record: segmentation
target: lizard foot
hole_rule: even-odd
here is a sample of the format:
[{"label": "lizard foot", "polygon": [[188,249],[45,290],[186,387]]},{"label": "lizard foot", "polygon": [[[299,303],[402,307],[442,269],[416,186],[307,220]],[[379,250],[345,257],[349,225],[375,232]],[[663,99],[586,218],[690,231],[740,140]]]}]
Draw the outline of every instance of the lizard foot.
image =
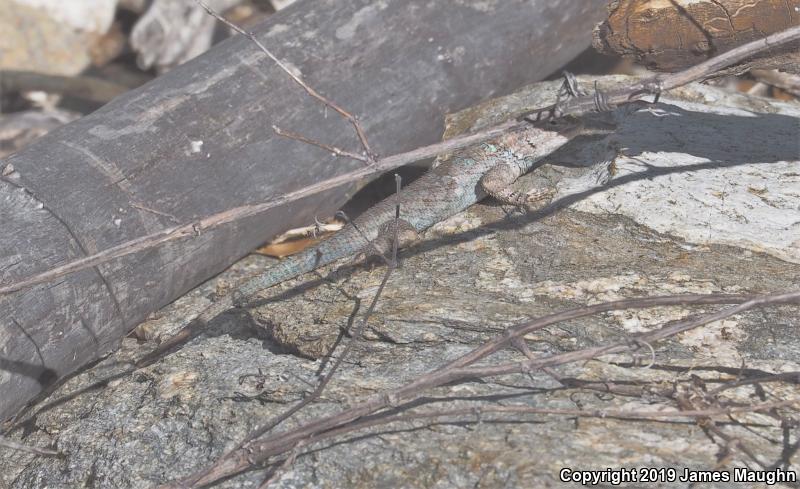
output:
[{"label": "lizard foot", "polygon": [[538,188],[530,190],[523,195],[525,199],[523,206],[527,212],[531,212],[541,207],[541,204],[549,202],[556,193],[555,189],[551,188]]},{"label": "lizard foot", "polygon": [[405,248],[420,240],[420,236],[416,229],[408,222],[402,219],[393,219],[380,226],[378,236],[372,243],[373,252],[379,253],[389,260],[391,258],[395,236],[398,240],[397,247],[399,249]]},{"label": "lizard foot", "polygon": [[514,192],[514,200],[509,202],[503,202],[506,204],[513,205],[517,212],[522,214],[535,212],[546,205],[556,193],[554,189],[544,188],[536,188],[524,193],[520,192]]},{"label": "lizard foot", "polygon": [[481,178],[480,183],[486,193],[503,204],[512,205],[516,207],[531,210],[531,206],[549,198],[556,192],[552,189],[547,188],[541,189],[533,189],[524,193],[513,190],[511,186],[519,174],[519,170],[512,166],[507,164],[498,164],[491,169]]},{"label": "lizard foot", "polygon": [[408,222],[401,219],[395,220],[393,219],[381,225],[376,238],[362,248],[356,255],[353,261],[362,261],[370,257],[377,256],[383,257],[388,263],[391,259],[395,234],[395,222],[397,222],[397,227],[398,249],[407,247],[418,241],[420,237],[416,229]]}]

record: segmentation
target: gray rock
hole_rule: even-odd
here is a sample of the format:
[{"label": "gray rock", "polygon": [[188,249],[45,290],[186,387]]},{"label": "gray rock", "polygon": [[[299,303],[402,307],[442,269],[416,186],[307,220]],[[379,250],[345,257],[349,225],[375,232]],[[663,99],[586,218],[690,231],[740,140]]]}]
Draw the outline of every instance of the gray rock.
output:
[{"label": "gray rock", "polygon": [[[137,61],[141,68],[146,69],[154,67],[160,72],[164,72],[205,52],[212,44],[214,32],[217,20],[211,16],[194,0],[155,0],[134,26],[131,33],[131,46],[137,54]],[[208,7],[221,14],[240,3],[242,0],[212,0],[205,3]]]},{"label": "gray rock", "polygon": [[[781,237],[784,213],[798,210],[789,198],[799,156],[785,137],[797,129],[798,107],[692,85],[642,116],[665,119],[637,119],[641,132],[627,126],[611,140],[586,139],[562,150],[530,180],[556,183],[560,192],[552,206],[526,216],[489,202],[477,205],[430,230],[421,244],[400,254],[401,267],[394,271],[364,336],[320,400],[287,424],[287,428],[414,379],[480,344],[514,323],[577,305],[622,298],[682,293],[763,292],[796,289],[800,272],[790,240]],[[208,465],[259,425],[299,401],[329,364],[323,359],[348,326],[362,315],[385,273],[383,266],[340,264],[266,290],[246,308],[227,313],[176,352],[131,375],[127,363],[155,347],[153,341],[127,338],[122,349],[66,382],[59,390],[33,407],[7,435],[15,441],[62,450],[65,458],[48,458],[0,448],[0,484],[4,487],[147,487],[181,477]],[[708,436],[693,420],[636,421],[628,419],[486,414],[399,423],[349,435],[309,448],[276,482],[275,487],[437,487],[559,487],[559,470],[652,467],[705,469],[759,466],[743,450]],[[666,393],[710,390],[727,381],[798,370],[797,307],[784,306],[748,312],[657,344],[652,368],[635,367],[629,354],[556,368],[560,376],[643,388],[647,395],[624,396],[562,386],[544,374],[516,375],[459,384],[434,391],[420,409],[517,404],[546,408],[648,411],[676,408]],[[537,356],[603,344],[713,307],[664,307],[611,313],[552,326],[525,338]],[[717,426],[764,464],[799,470],[791,449],[797,435],[769,415],[739,414]],[[266,257],[251,256],[169,306],[136,330],[140,338],[168,337],[208,304],[214,293],[271,263]],[[743,404],[800,397],[796,379],[742,386],[724,392],[726,400]],[[483,106],[451,121],[451,128],[486,123],[497,116],[488,107],[501,107],[505,114],[539,102],[530,91]],[[738,198],[755,168],[772,196],[761,210],[757,201]],[[750,223],[761,231],[745,236],[729,225],[707,225],[707,234],[697,233],[700,209],[710,218]],[[589,161],[589,155],[606,155],[610,144],[627,148],[618,172],[610,175],[608,161]],[[634,178],[627,164],[638,157],[655,169],[671,165],[668,180],[657,174]],[[257,487],[265,476],[262,468],[220,483],[217,487]],[[717,171],[729,178],[724,206],[699,196],[719,186]],[[716,167],[686,170],[678,166],[704,157],[689,150],[713,153]],[[752,124],[747,143],[712,138],[742,132],[745,122]],[[658,190],[662,206],[629,203],[638,194],[643,202]],[[503,351],[498,360],[520,358],[514,351]],[[604,182],[586,197],[587,182]],[[686,147],[685,157],[676,156],[675,147]],[[683,126],[671,124],[669,117],[680,117]],[[696,125],[714,119],[719,125]],[[647,487],[677,487],[659,483]]]},{"label": "gray rock", "polygon": [[79,2],[63,2],[48,0],[0,0],[0,49],[0,70],[20,70],[66,76],[76,75],[89,66],[92,61],[92,51],[97,49],[103,36],[108,32],[114,18],[117,0],[86,0]]}]

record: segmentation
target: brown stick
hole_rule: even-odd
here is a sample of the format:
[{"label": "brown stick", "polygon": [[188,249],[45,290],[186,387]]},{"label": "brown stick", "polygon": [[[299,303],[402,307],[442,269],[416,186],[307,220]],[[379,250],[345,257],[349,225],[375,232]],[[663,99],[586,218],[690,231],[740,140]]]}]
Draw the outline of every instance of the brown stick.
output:
[{"label": "brown stick", "polygon": [[313,140],[298,133],[282,129],[276,125],[273,125],[273,131],[280,136],[299,141],[310,145],[319,147],[328,151],[337,156],[345,156],[357,160],[365,162],[369,162],[368,158],[337,147]]},{"label": "brown stick", "polygon": [[[358,326],[353,333],[350,340],[335,361],[328,372],[322,378],[312,393],[287,410],[273,418],[264,425],[248,434],[246,438],[236,445],[235,450],[239,449],[247,443],[265,434],[319,398],[347,357],[356,343],[361,339],[363,332],[392,273],[397,268],[398,236],[400,207],[401,179],[399,175],[395,175],[396,185],[397,209],[394,224],[394,238],[392,244],[391,257],[386,257],[373,245],[377,253],[387,266],[383,278]],[[199,472],[190,480],[184,481],[184,483],[192,484],[204,477],[214,468],[210,467],[205,471]],[[287,464],[291,464],[293,457],[289,456],[276,471],[277,472],[284,469]],[[304,444],[301,440],[293,449],[293,455]],[[261,486],[265,488],[274,477],[274,474]],[[367,242],[372,243],[366,238]]]},{"label": "brown stick", "polygon": [[0,436],[0,447],[3,447],[11,449],[25,452],[37,455],[46,456],[63,456],[60,452],[53,450],[34,447],[22,444],[12,441]]},{"label": "brown stick", "polygon": [[468,367],[473,363],[491,353],[498,351],[514,338],[557,322],[612,310],[670,305],[736,303],[740,304],[715,313],[689,319],[634,337],[638,342],[650,342],[757,307],[773,304],[800,303],[800,292],[755,296],[729,295],[672,296],[625,300],[576,308],[547,316],[509,328],[502,335],[456,360],[405,385],[373,397],[339,413],[317,419],[289,431],[261,440],[256,440],[223,456],[209,469],[202,470],[204,477],[197,479],[193,476],[161,487],[195,487],[205,485],[243,470],[255,463],[290,450],[300,442],[307,442],[315,437],[344,427],[364,416],[417,399],[428,389],[467,379],[531,371],[547,367],[591,359],[603,355],[634,350],[637,346],[630,341],[621,341],[607,346],[587,349],[496,366]]},{"label": "brown stick", "polygon": [[475,133],[419,148],[409,152],[380,159],[372,165],[321,181],[262,203],[237,207],[185,224],[169,228],[125,242],[97,253],[64,264],[46,271],[0,287],[0,295],[5,295],[38,284],[42,283],[128,255],[153,248],[167,243],[196,235],[203,231],[213,229],[226,224],[259,214],[268,210],[335,187],[391,170],[403,165],[466,147],[486,140],[526,124],[508,121],[491,128]]},{"label": "brown stick", "polygon": [[751,73],[756,80],[781,89],[797,97],[800,97],[800,75],[780,72],[776,70],[762,70],[752,70]]},{"label": "brown stick", "polygon": [[[656,330],[633,336],[633,341],[650,343],[666,338],[711,322],[717,321],[759,306],[767,304],[795,303],[800,302],[800,292],[792,292],[757,297],[736,306],[722,310],[716,313],[695,318],[690,318]],[[510,363],[493,366],[453,369],[455,379],[502,375],[521,372],[532,368],[537,370],[542,359],[537,359],[524,362]],[[631,350],[630,343],[617,343],[606,346],[587,349],[563,355],[567,362],[580,361],[601,356],[626,352]],[[565,358],[569,356],[575,357],[570,360]]]},{"label": "brown stick", "polygon": [[701,410],[673,410],[651,411],[609,410],[590,409],[586,410],[578,410],[547,408],[539,408],[523,405],[497,406],[485,406],[478,409],[472,408],[466,408],[402,414],[378,418],[349,424],[339,429],[327,431],[323,434],[311,438],[307,444],[311,444],[348,433],[379,425],[383,425],[391,423],[452,416],[465,416],[473,414],[499,413],[554,415],[560,416],[651,420],[655,420],[675,418],[695,418],[715,416],[725,416],[738,413],[761,412],[779,408],[800,405],[800,400],[795,399],[762,403],[750,406],[745,406],[726,408],[712,408]]},{"label": "brown stick", "polygon": [[[238,220],[255,215],[278,206],[354,181],[402,166],[406,164],[464,148],[524,126],[521,122],[507,121],[481,131],[378,160],[368,167],[315,183],[266,202],[233,208],[181,226],[173,227],[129,241],[52,269],[0,287],[0,296],[45,282],[125,256],[142,251]],[[637,100],[642,96],[681,86],[700,78],[706,77],[715,71],[772,47],[800,39],[800,27],[795,27],[760,40],[743,45],[677,74],[656,77],[632,84],[626,88],[615,90],[605,95],[605,103],[609,105],[619,105]],[[539,119],[543,116],[579,115],[598,110],[598,102],[594,96],[579,96],[560,104],[556,104],[529,112],[524,117]]]},{"label": "brown stick", "polygon": [[575,97],[562,102],[526,113],[523,118],[538,120],[544,117],[560,117],[564,115],[578,115],[605,110],[640,99],[647,95],[660,95],[661,92],[679,87],[694,81],[705,79],[723,69],[769,49],[800,39],[800,26],[796,26],[735,48],[682,71],[672,74],[658,75],[641,81],[627,87],[614,90],[604,94],[595,94]]},{"label": "brown stick", "polygon": [[[478,409],[466,408],[408,413],[376,418],[355,422],[310,438],[307,442],[299,444],[281,464],[278,470],[285,470],[299,455],[296,450],[302,446],[311,445],[329,439],[376,426],[382,426],[394,423],[437,418],[476,415],[475,423],[482,422],[481,416],[488,413],[501,414],[533,414],[537,415],[630,420],[659,421],[674,418],[709,418],[713,416],[729,416],[735,414],[763,412],[785,407],[800,406],[800,400],[784,400],[730,408],[712,408],[700,410],[631,411],[627,410],[606,410],[592,409],[588,410],[540,408],[523,405],[497,406],[483,406]],[[263,487],[270,482],[276,480],[274,473]],[[472,422],[468,419],[459,419],[459,423]],[[503,420],[493,419],[495,423]]]},{"label": "brown stick", "polygon": [[306,91],[308,95],[334,110],[353,125],[359,140],[365,152],[367,158],[371,163],[375,159],[371,151],[364,131],[357,118],[334,102],[320,94],[304,81],[269,50],[256,38],[254,34],[243,29],[234,23],[229,21],[208,6],[202,0],[194,0],[210,15],[239,33],[247,37],[263,52],[285,72],[293,80]]}]

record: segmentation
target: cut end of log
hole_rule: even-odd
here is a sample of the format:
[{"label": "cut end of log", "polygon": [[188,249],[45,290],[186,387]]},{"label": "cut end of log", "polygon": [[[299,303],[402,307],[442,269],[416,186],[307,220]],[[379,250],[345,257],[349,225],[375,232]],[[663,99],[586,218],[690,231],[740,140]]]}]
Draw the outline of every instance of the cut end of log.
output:
[{"label": "cut end of log", "polygon": [[[596,26],[593,35],[593,45],[599,52],[631,58],[653,71],[672,72],[684,69],[743,44],[800,24],[800,0],[759,0],[755,1],[731,0],[617,0],[610,2],[608,19]],[[745,71],[752,68],[772,69],[777,68],[796,73],[800,72],[800,46],[796,43],[772,51],[730,69],[726,73]]]}]

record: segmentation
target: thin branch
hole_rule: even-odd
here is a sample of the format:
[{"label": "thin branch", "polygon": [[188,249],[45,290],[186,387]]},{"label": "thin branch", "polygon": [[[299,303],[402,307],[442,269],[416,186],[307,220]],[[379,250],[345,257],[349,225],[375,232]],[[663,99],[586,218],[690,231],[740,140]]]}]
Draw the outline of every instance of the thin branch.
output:
[{"label": "thin branch", "polygon": [[[721,429],[714,420],[709,417],[702,417],[697,419],[696,424],[708,435],[712,434],[715,436],[709,436],[714,443],[718,444],[725,452],[729,452],[733,446],[739,450],[761,467],[765,467],[765,464],[753,453],[751,449],[741,443],[740,439],[730,436]],[[679,407],[683,409],[692,409],[697,404],[702,404],[706,397],[701,389],[696,388],[697,392],[692,394],[684,393],[676,397]]]},{"label": "thin branch", "polygon": [[[245,441],[250,441],[264,434],[307,405],[319,398],[336,373],[350,353],[354,345],[360,341],[364,330],[375,309],[378,301],[392,273],[396,269],[398,248],[396,230],[392,252],[392,259],[383,259],[387,265],[386,271],[365,313],[344,349],[338,356],[328,372],[321,380],[312,394],[290,409],[260,429],[248,435]],[[399,226],[395,217],[395,229]],[[400,186],[398,179],[398,201]]]},{"label": "thin branch", "polygon": [[38,90],[52,93],[56,93],[79,98],[93,102],[105,103],[117,96],[128,91],[130,87],[119,84],[102,79],[88,76],[60,76],[30,71],[0,70],[0,93]]},{"label": "thin branch", "polygon": [[647,95],[659,96],[661,92],[679,87],[694,81],[709,78],[719,71],[760,53],[790,42],[800,40],[800,26],[796,26],[766,37],[744,44],[682,71],[675,73],[658,75],[638,82],[626,87],[616,89],[602,94],[598,93],[576,97],[542,108],[525,113],[520,119],[539,120],[545,117],[560,117],[566,115],[578,116],[583,114],[605,110],[640,99]]},{"label": "thin branch", "polygon": [[276,125],[273,125],[273,131],[280,136],[295,140],[327,150],[336,156],[345,156],[363,162],[371,162],[367,157],[330,145],[314,140],[294,132],[282,129]]},{"label": "thin branch", "polygon": [[[397,204],[394,222],[394,237],[392,247],[392,255],[390,259],[384,256],[376,249],[387,266],[386,271],[378,288],[373,297],[372,301],[344,349],[336,359],[330,369],[320,381],[312,393],[284,412],[273,418],[263,426],[248,434],[231,452],[241,449],[246,444],[267,433],[286,420],[319,398],[352,350],[353,346],[360,341],[364,330],[391,275],[397,266],[398,242],[397,228],[399,229],[401,180],[400,175],[395,175]],[[301,439],[294,447],[292,453],[281,465],[272,476],[261,487],[266,487],[274,478],[278,471],[284,470],[287,466],[292,464],[298,449],[305,444]],[[200,471],[190,478],[183,481],[184,484],[193,484],[210,473],[213,466],[204,471]]]},{"label": "thin branch", "polygon": [[198,235],[203,232],[262,213],[279,206],[352,182],[395,169],[406,164],[464,148],[487,140],[509,131],[526,127],[526,123],[508,121],[496,126],[468,135],[450,139],[442,142],[418,148],[412,151],[380,159],[375,164],[326,179],[261,203],[239,206],[200,219],[186,224],[171,227],[128,241],[91,255],[71,261],[59,266],[0,287],[0,295],[4,295],[65,276],[112,260],[157,247],[167,243]]},{"label": "thin branch", "polygon": [[[632,336],[634,342],[654,342],[712,322],[718,321],[753,308],[769,304],[779,304],[800,303],[800,291],[787,293],[759,296],[735,306],[707,315],[689,318],[655,330]],[[513,373],[518,373],[551,365],[546,359],[535,359],[514,363],[510,363],[492,366],[464,368],[453,368],[451,374],[455,380],[466,378],[502,375]],[[624,353],[632,350],[631,341],[624,341],[601,347],[587,349],[560,355],[564,357],[559,363],[568,362],[576,362],[611,354]]]},{"label": "thin branch", "polygon": [[800,97],[800,75],[788,73],[780,72],[776,70],[762,70],[751,70],[751,74],[756,80],[781,89],[797,97]]},{"label": "thin branch", "polygon": [[37,455],[48,456],[63,456],[60,452],[54,450],[35,447],[33,447],[15,442],[1,436],[0,437],[0,447],[5,447],[11,449],[25,452]]},{"label": "thin branch", "polygon": [[[400,154],[379,159],[367,167],[324,180],[262,203],[247,205],[233,208],[184,225],[169,228],[125,242],[102,251],[0,287],[0,296],[45,282],[128,255],[157,247],[169,242],[185,238],[206,230],[256,215],[281,205],[420,160],[462,149],[511,131],[525,127],[526,123],[510,120],[469,135],[457,137]],[[627,88],[617,89],[603,96],[606,104],[617,105],[634,101],[646,94],[677,87],[708,75],[712,66],[718,70],[759,52],[800,38],[800,27],[795,27],[739,47],[677,74],[657,77],[630,84]],[[583,114],[597,110],[598,102],[596,96],[580,96],[569,99],[562,105],[552,105],[526,113],[523,118],[541,118],[545,115]]]},{"label": "thin branch", "polygon": [[367,161],[374,162],[375,159],[369,145],[364,131],[356,117],[329,99],[319,93],[310,86],[299,76],[262,44],[253,33],[245,30],[234,23],[229,21],[212,9],[201,0],[194,0],[210,15],[237,32],[247,37],[264,53],[274,62],[301,87],[305,90],[308,95],[316,99],[326,106],[332,109],[348,121],[353,125],[359,140],[366,154]]},{"label": "thin branch", "polygon": [[762,376],[744,379],[733,382],[726,383],[713,389],[708,392],[708,396],[714,396],[726,390],[747,385],[776,382],[791,382],[796,384],[800,384],[800,371],[793,371],[774,374],[766,376]]},{"label": "thin branch", "polygon": [[442,410],[432,410],[428,412],[414,412],[380,417],[351,423],[339,429],[331,430],[309,439],[307,445],[355,431],[361,430],[375,426],[399,422],[407,422],[422,419],[475,415],[477,410],[481,415],[489,413],[506,414],[531,414],[564,416],[569,417],[606,418],[648,420],[659,420],[675,418],[696,418],[716,416],[727,416],[733,414],[769,411],[773,409],[800,406],[800,400],[794,399],[756,404],[751,406],[745,406],[725,408],[712,408],[700,410],[667,410],[651,411],[613,410],[590,409],[586,410],[570,409],[541,408],[524,405],[516,405],[498,406],[494,405],[482,406],[478,409],[472,407]]},{"label": "thin branch", "polygon": [[[726,416],[745,413],[757,413],[796,406],[800,406],[800,400],[784,400],[730,408],[713,408],[698,410],[675,410],[643,411],[590,409],[586,410],[572,409],[539,408],[526,405],[489,406],[436,410],[381,416],[351,423],[339,428],[312,437],[302,446],[307,446],[350,433],[378,426],[384,426],[396,423],[432,419],[478,415],[476,419],[458,419],[458,423],[504,422],[506,419],[495,419],[487,420],[481,417],[486,414],[521,414],[589,418],[654,421],[669,420],[676,418],[709,418],[713,416]],[[294,461],[299,455],[297,446],[281,464],[280,470],[285,470],[288,460]],[[273,474],[270,478],[270,482],[275,481],[277,477]]]},{"label": "thin branch", "polygon": [[[730,295],[688,296],[674,296],[627,300],[581,307],[558,313],[524,323],[508,329],[501,335],[456,360],[405,385],[377,395],[338,413],[313,420],[296,428],[268,438],[256,440],[239,449],[222,456],[211,468],[203,471],[206,476],[194,482],[198,485],[204,485],[239,472],[252,464],[286,452],[301,441],[310,443],[313,438],[337,429],[341,429],[362,417],[396,406],[401,402],[411,402],[421,397],[424,391],[458,381],[514,373],[521,373],[548,367],[592,359],[602,355],[627,352],[638,347],[630,341],[624,340],[605,346],[525,360],[511,364],[495,366],[469,367],[472,363],[500,349],[514,338],[553,323],[613,310],[672,305],[730,303],[741,303],[715,313],[680,321],[657,330],[635,336],[636,340],[650,342],[757,307],[774,304],[800,303],[800,292],[755,296]],[[185,480],[162,487],[186,487]]]},{"label": "thin branch", "polygon": [[306,444],[301,442],[296,445],[292,450],[289,455],[273,472],[266,477],[262,484],[260,484],[258,489],[266,489],[272,482],[277,480],[281,473],[293,464],[299,454],[299,452]]}]

